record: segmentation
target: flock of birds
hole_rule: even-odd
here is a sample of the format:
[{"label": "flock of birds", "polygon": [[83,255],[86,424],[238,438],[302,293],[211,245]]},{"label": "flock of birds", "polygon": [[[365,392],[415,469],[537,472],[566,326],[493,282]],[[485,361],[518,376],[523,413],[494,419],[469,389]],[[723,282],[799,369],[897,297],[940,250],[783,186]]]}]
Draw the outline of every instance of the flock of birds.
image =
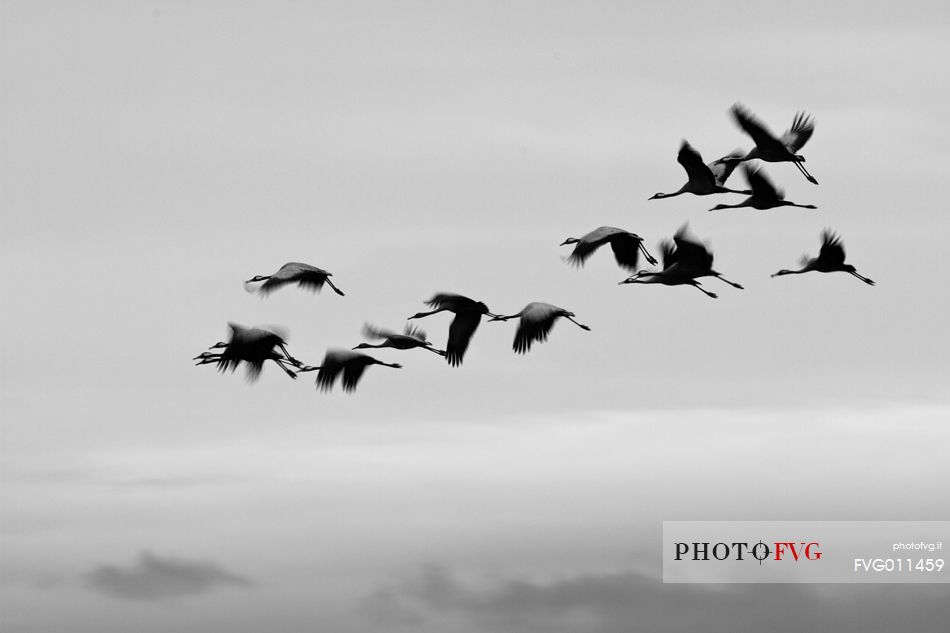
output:
[{"label": "flock of birds", "polygon": [[[430,310],[411,315],[410,321],[446,311],[454,313],[444,351],[433,346],[425,332],[409,323],[402,333],[365,325],[363,335],[377,343],[362,343],[350,350],[328,349],[320,366],[307,366],[290,354],[285,338],[274,331],[229,323],[230,340],[219,342],[194,358],[197,365],[214,364],[222,373],[246,364],[249,381],[258,378],[266,361],[272,361],[293,379],[299,373],[317,371],[316,386],[327,391],[341,378],[344,391],[353,391],[367,368],[374,365],[400,369],[401,364],[384,362],[357,350],[375,348],[406,350],[420,348],[444,357],[450,366],[459,366],[484,315],[491,321],[519,320],[513,343],[515,353],[527,353],[535,342],[545,342],[556,321],[562,317],[587,331],[591,328],[577,321],[573,312],[548,303],[532,302],[513,315],[492,314],[485,303],[458,294],[438,293],[425,302]],[[791,128],[780,137],[774,135],[744,107],[736,103],[730,111],[737,124],[756,144],[748,154],[738,150],[707,165],[691,144],[683,140],[677,159],[688,175],[688,180],[677,192],[656,194],[649,199],[663,199],[687,193],[698,195],[737,193],[749,196],[737,205],[716,204],[710,211],[746,207],[762,210],[785,206],[815,209],[814,205],[800,205],[785,200],[784,192],[773,185],[761,168],[749,166],[749,161],[792,162],[810,183],[819,184],[803,165],[805,158],[798,153],[815,131],[813,121],[801,112],[795,116]],[[698,279],[712,276],[738,289],[744,288],[713,269],[713,254],[705,245],[687,235],[685,225],[671,239],[660,242],[660,270],[640,270],[640,255],[654,267],[658,262],[643,245],[643,239],[635,233],[612,227],[601,227],[579,238],[567,238],[560,246],[575,245],[567,261],[580,267],[600,248],[609,243],[618,265],[633,274],[619,284],[691,285],[713,299],[718,295],[703,288]],[[340,296],[345,295],[330,279],[332,273],[305,263],[290,262],[271,275],[258,275],[245,282],[247,288],[255,287],[263,296],[290,283],[315,292],[327,285]],[[771,277],[810,272],[846,272],[872,286],[875,282],[859,274],[854,266],[845,263],[845,250],[839,237],[826,229],[817,258],[803,257],[799,270],[781,269]],[[740,162],[750,189],[740,190],[726,188],[726,182]]]}]

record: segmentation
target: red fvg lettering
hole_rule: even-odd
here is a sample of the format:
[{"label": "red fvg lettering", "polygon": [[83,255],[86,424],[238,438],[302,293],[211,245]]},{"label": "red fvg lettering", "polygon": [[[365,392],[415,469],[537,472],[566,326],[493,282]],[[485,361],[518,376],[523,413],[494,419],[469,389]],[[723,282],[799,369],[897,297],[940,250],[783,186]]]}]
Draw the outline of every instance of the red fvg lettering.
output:
[{"label": "red fvg lettering", "polygon": [[822,554],[819,548],[820,544],[816,542],[774,542],[775,550],[774,560],[781,561],[786,554],[791,554],[793,560],[797,562],[802,557],[808,560],[817,560],[821,558]]}]

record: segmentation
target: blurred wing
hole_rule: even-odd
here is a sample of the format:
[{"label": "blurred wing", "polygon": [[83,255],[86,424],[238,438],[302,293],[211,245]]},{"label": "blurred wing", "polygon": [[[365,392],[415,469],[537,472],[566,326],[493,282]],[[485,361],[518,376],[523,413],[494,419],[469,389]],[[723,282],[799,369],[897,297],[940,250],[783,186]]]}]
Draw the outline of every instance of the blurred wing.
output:
[{"label": "blurred wing", "polygon": [[610,242],[617,264],[623,268],[633,272],[637,270],[642,239],[630,233],[616,235]]},{"label": "blurred wing", "polygon": [[736,103],[730,110],[736,122],[740,127],[746,133],[751,137],[758,147],[764,148],[778,144],[779,142],[757,118],[749,111],[740,104]]},{"label": "blurred wing", "polygon": [[258,289],[258,292],[263,295],[268,295],[274,291],[291,283],[291,280],[285,278],[281,278],[276,276],[272,276],[261,284]]},{"label": "blurred wing", "polygon": [[453,308],[462,305],[475,303],[474,301],[461,295],[449,293],[438,293],[424,303],[428,306],[434,308]]},{"label": "blurred wing", "polygon": [[744,173],[755,197],[767,200],[780,200],[784,198],[784,192],[776,188],[761,168],[755,168],[744,165]]},{"label": "blurred wing", "polygon": [[344,367],[342,381],[343,391],[350,392],[354,391],[356,386],[364,372],[367,366],[365,363],[351,362]]},{"label": "blurred wing", "polygon": [[670,240],[664,240],[659,243],[658,247],[660,252],[660,257],[662,264],[664,270],[668,269],[678,261],[675,244]]},{"label": "blurred wing", "polygon": [[450,326],[446,350],[446,360],[452,366],[457,366],[461,364],[472,337],[479,326],[481,314],[471,311],[457,313]]},{"label": "blurred wing", "polygon": [[525,311],[520,320],[513,344],[513,349],[516,353],[523,354],[528,352],[535,341],[542,342],[546,341],[556,318],[553,310],[545,310],[537,309]]},{"label": "blurred wing", "polygon": [[739,163],[739,159],[743,158],[746,154],[740,148],[733,152],[707,165],[714,176],[716,183],[720,186],[724,186],[726,182]]},{"label": "blurred wing", "polygon": [[697,268],[706,269],[711,268],[713,256],[705,246],[689,236],[685,226],[679,229],[674,237],[674,242],[676,246],[677,258],[682,265],[688,268]]},{"label": "blurred wing", "polygon": [[312,292],[319,292],[325,284],[327,278],[326,274],[322,274],[314,272],[308,272],[300,275],[296,280],[298,286]]},{"label": "blurred wing", "polygon": [[582,267],[586,262],[603,244],[606,240],[607,236],[597,236],[593,239],[588,239],[595,233],[591,233],[581,239],[576,244],[571,254],[566,260],[574,267]]},{"label": "blurred wing", "polygon": [[246,370],[246,379],[248,383],[253,383],[257,381],[262,373],[263,365],[263,361],[257,360],[245,360]]},{"label": "blurred wing", "polygon": [[791,128],[785,132],[781,139],[782,144],[794,153],[803,147],[811,137],[814,131],[814,124],[812,118],[806,115],[802,112],[798,112],[795,117]]},{"label": "blurred wing", "polygon": [[818,257],[819,262],[825,265],[834,267],[842,265],[845,260],[845,251],[839,235],[826,230],[822,235],[823,242]]},{"label": "blurred wing", "polygon": [[344,362],[335,355],[327,353],[320,367],[316,380],[316,384],[318,388],[324,391],[329,391],[344,368]]},{"label": "blurred wing", "polygon": [[396,334],[394,332],[381,328],[377,328],[367,323],[364,326],[362,332],[365,338],[376,340],[390,338]]},{"label": "blurred wing", "polygon": [[407,323],[404,329],[404,335],[422,342],[427,342],[428,338],[426,332],[419,327],[414,325],[411,323]]},{"label": "blurred wing", "polygon": [[677,158],[678,161],[686,171],[690,181],[703,184],[707,186],[715,186],[715,178],[713,173],[710,169],[703,161],[701,156],[689,143],[684,140],[681,145]]}]

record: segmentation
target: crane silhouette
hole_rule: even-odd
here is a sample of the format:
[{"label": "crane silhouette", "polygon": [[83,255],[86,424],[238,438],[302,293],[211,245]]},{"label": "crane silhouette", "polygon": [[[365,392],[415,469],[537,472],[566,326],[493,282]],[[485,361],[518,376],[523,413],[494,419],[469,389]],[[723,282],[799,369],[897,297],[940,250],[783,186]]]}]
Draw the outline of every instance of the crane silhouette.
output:
[{"label": "crane silhouette", "polygon": [[581,267],[603,245],[609,243],[613,251],[617,264],[623,268],[633,271],[638,267],[639,254],[642,252],[645,258],[654,266],[657,262],[644,247],[642,238],[635,234],[618,228],[602,226],[579,238],[568,237],[561,245],[577,244],[566,261],[576,267]]},{"label": "crane silhouette", "polygon": [[257,290],[263,295],[267,295],[275,290],[288,284],[295,283],[300,287],[315,292],[319,292],[325,283],[340,296],[344,296],[343,292],[330,281],[331,273],[308,264],[296,262],[290,262],[285,264],[276,272],[271,275],[258,275],[245,282],[245,287],[252,283],[264,282]]},{"label": "crane silhouette", "polygon": [[784,269],[774,273],[771,277],[793,274],[800,274],[812,271],[825,273],[832,272],[847,272],[869,285],[875,285],[874,281],[859,274],[853,265],[845,264],[845,251],[840,237],[828,230],[822,232],[822,244],[818,256],[813,258],[804,255],[801,260],[802,268],[797,270]]},{"label": "crane silhouette", "polygon": [[502,315],[493,315],[490,321],[505,321],[515,318],[521,318],[514,338],[513,349],[516,353],[523,354],[529,351],[534,341],[543,342],[547,340],[550,331],[558,318],[563,317],[575,324],[586,331],[590,331],[590,327],[576,321],[574,313],[548,303],[532,302],[516,314],[506,316]]},{"label": "crane silhouette", "polygon": [[789,206],[810,209],[818,209],[813,205],[802,205],[791,202],[784,199],[785,194],[783,190],[776,188],[766,175],[763,169],[744,165],[744,174],[751,188],[751,196],[740,203],[732,205],[726,204],[719,204],[708,210],[713,211],[724,209],[747,207],[763,210],[785,206]]},{"label": "crane silhouette", "polygon": [[707,195],[721,193],[737,193],[750,194],[750,191],[729,189],[724,186],[726,181],[743,157],[741,151],[737,151],[713,162],[706,164],[699,153],[687,141],[683,140],[677,156],[677,160],[687,173],[688,181],[677,191],[670,193],[656,193],[649,200],[673,197],[686,193],[697,195]]},{"label": "crane silhouette", "polygon": [[722,159],[728,162],[740,162],[755,159],[771,162],[792,162],[811,183],[818,185],[817,181],[804,167],[805,158],[797,152],[807,143],[814,131],[814,124],[811,118],[801,112],[797,113],[790,128],[780,138],[776,137],[745,107],[738,103],[733,105],[730,111],[737,124],[752,138],[756,145],[752,150],[743,157]]},{"label": "crane silhouette", "polygon": [[363,334],[367,338],[383,341],[378,344],[362,343],[354,347],[353,350],[372,348],[392,348],[402,350],[417,348],[425,349],[444,357],[446,352],[433,347],[424,331],[409,324],[405,328],[404,333],[400,334],[389,330],[379,328],[366,324],[363,329]]},{"label": "crane silhouette", "polygon": [[331,349],[326,352],[324,359],[320,366],[304,366],[299,369],[300,372],[318,371],[316,387],[324,391],[330,391],[338,378],[342,375],[342,386],[345,393],[354,391],[366,368],[372,365],[378,365],[400,369],[402,365],[395,363],[387,363],[365,354],[348,350],[341,350]]},{"label": "crane silhouette", "polygon": [[709,276],[715,277],[728,284],[739,289],[744,289],[741,285],[726,279],[712,268],[713,256],[707,247],[687,236],[687,228],[684,224],[677,232],[672,241],[664,240],[660,245],[663,269],[659,271],[641,271],[625,280],[619,284],[639,284],[690,285],[712,298],[718,298],[717,294],[705,290],[696,279],[700,277]]},{"label": "crane silhouette", "polygon": [[247,366],[247,379],[253,382],[259,378],[264,362],[270,360],[274,362],[292,378],[296,378],[296,374],[287,364],[299,368],[302,364],[298,360],[292,357],[286,347],[286,341],[283,337],[274,332],[260,328],[246,328],[234,323],[228,323],[231,334],[228,342],[219,342],[208,349],[223,349],[221,353],[204,352],[193,359],[199,365],[215,363],[221,373],[229,369],[232,373],[243,361]]},{"label": "crane silhouette", "polygon": [[425,304],[435,309],[427,312],[421,312],[407,318],[411,319],[423,318],[444,311],[450,311],[456,315],[450,326],[448,339],[445,352],[447,362],[452,366],[459,366],[462,362],[472,337],[479,326],[482,315],[494,317],[485,304],[461,295],[449,293],[437,293]]}]

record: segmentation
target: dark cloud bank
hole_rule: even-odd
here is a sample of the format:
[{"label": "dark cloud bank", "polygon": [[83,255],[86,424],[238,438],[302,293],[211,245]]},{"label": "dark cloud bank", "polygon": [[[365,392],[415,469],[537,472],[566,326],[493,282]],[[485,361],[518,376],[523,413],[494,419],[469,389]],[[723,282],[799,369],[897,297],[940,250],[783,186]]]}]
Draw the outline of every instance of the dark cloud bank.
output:
[{"label": "dark cloud bank", "polygon": [[144,550],[133,564],[125,567],[110,565],[103,565],[85,575],[88,586],[99,592],[119,599],[149,601],[159,601],[187,597],[204,593],[215,588],[229,586],[250,587],[250,581],[211,562],[159,556]]},{"label": "dark cloud bank", "polygon": [[950,585],[665,585],[656,579],[635,573],[619,573],[578,576],[545,583],[520,580],[497,581],[478,585],[466,582],[442,566],[427,566],[410,579],[382,588],[363,601],[364,615],[377,625],[395,628],[462,630],[576,632],[698,631],[716,633],[828,631],[838,633],[901,632],[930,633],[944,629],[950,621]]}]

